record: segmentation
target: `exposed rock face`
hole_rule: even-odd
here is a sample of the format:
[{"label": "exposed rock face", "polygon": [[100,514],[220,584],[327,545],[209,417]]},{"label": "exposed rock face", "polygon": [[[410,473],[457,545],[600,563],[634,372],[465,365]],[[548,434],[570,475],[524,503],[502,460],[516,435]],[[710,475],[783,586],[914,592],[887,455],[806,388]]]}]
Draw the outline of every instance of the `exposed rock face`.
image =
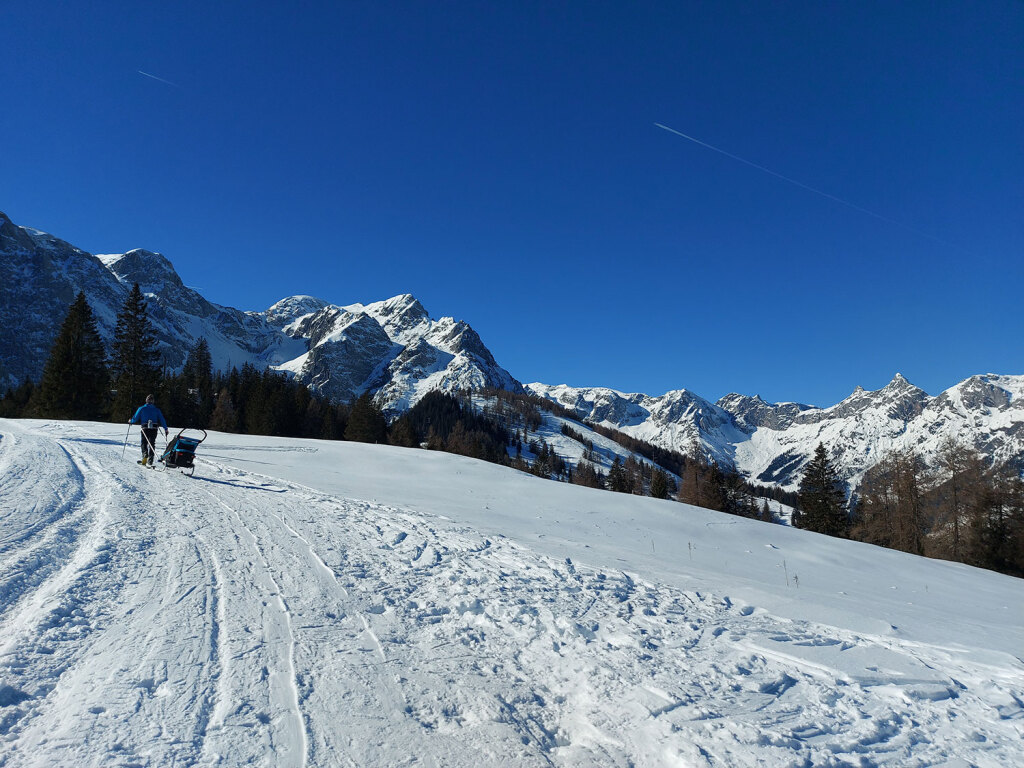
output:
[{"label": "exposed rock face", "polygon": [[747,431],[752,432],[761,426],[781,431],[791,425],[802,412],[812,409],[810,406],[794,403],[768,403],[757,395],[752,397],[733,393],[722,398],[715,404],[732,414],[738,426]]},{"label": "exposed rock face", "polygon": [[109,272],[100,260],[61,240],[36,230],[17,226],[0,212],[0,329],[0,387],[15,386],[26,378],[38,379],[60,326],[78,292],[84,289],[89,297],[101,334],[108,337],[112,334],[117,312],[127,293],[116,277]]},{"label": "exposed rock face", "polygon": [[[476,332],[466,323],[449,318],[434,321],[416,298],[406,293],[378,303],[343,307],[327,305],[302,317],[283,312],[279,303],[269,312],[293,319],[282,328],[289,336],[305,339],[310,347],[307,355],[278,367],[290,371],[313,389],[337,400],[347,400],[367,390],[375,391],[378,404],[391,414],[406,410],[431,390],[453,391],[460,389],[492,387],[521,392],[521,385],[497,363]],[[284,300],[293,306],[299,298]]]}]

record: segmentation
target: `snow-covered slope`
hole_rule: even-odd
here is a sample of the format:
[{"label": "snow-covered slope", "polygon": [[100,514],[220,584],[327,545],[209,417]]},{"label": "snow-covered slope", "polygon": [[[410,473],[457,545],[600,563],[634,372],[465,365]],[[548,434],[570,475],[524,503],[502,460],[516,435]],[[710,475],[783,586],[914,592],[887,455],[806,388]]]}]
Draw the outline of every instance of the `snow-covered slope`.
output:
[{"label": "snow-covered slope", "polygon": [[657,445],[687,453],[695,451],[726,466],[736,467],[752,481],[794,489],[798,486],[803,469],[819,442],[824,443],[852,488],[867,470],[893,449],[915,449],[928,464],[933,464],[941,442],[950,437],[976,449],[991,462],[1015,462],[1024,470],[1024,376],[975,376],[933,398],[898,374],[886,387],[872,392],[859,387],[841,403],[825,409],[794,403],[769,404],[760,398],[731,394],[714,404],[683,390],[655,397],[638,394],[624,394],[605,389],[529,384],[527,388],[574,411],[581,417],[612,427]]},{"label": "snow-covered slope", "polygon": [[376,446],[212,434],[200,449],[196,479],[142,468],[121,456],[124,433],[118,425],[0,420],[0,766],[168,765],[271,766],[511,765],[534,766],[1007,766],[1024,764],[1024,620],[1019,579],[675,504],[567,486],[448,454]]},{"label": "snow-covered slope", "polygon": [[[617,458],[622,464],[631,458],[648,465],[653,464],[650,460],[620,445],[613,440],[600,434],[589,426],[576,420],[568,419],[544,410],[540,410],[540,422],[536,429],[525,432],[525,443],[522,448],[522,457],[531,463],[537,458],[528,445],[534,440],[543,441],[556,456],[562,459],[574,472],[584,461],[606,475]],[[476,394],[473,398],[473,406],[478,414],[490,410],[493,417],[496,406],[494,399]],[[511,425],[498,416],[499,421],[514,432],[519,432],[519,424]],[[566,426],[584,442],[562,432]],[[510,446],[508,452],[510,458],[516,457],[516,450]],[[679,483],[679,477],[672,473],[673,481]]]}]

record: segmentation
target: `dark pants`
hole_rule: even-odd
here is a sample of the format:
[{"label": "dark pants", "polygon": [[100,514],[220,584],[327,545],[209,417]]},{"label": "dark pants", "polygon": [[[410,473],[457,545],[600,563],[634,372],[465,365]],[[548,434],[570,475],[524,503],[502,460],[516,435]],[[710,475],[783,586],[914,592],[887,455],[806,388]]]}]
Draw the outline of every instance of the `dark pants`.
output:
[{"label": "dark pants", "polygon": [[154,451],[159,428],[144,428],[140,431],[142,432],[141,443],[142,454],[143,458],[148,458],[149,462],[153,462],[155,454]]}]

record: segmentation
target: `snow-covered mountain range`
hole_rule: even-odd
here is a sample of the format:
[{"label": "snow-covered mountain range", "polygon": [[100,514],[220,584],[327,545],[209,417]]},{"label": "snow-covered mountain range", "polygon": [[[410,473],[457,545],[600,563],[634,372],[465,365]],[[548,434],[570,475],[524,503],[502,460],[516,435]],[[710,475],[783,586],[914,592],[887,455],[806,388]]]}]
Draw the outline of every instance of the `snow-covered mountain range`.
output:
[{"label": "snow-covered mountain range", "polygon": [[[168,367],[180,367],[189,348],[201,335],[209,342],[215,366],[222,368],[250,363],[284,370],[323,395],[342,401],[369,390],[391,415],[407,409],[428,391],[491,387],[522,391],[522,385],[496,361],[477,333],[467,323],[447,317],[435,321],[411,294],[372,303],[341,306],[310,296],[287,297],[263,312],[243,311],[214,304],[184,284],[169,261],[159,254],[139,249],[124,254],[94,256],[48,234],[16,225],[0,213],[0,386],[17,385],[25,376],[38,377],[67,308],[79,290],[85,291],[105,337],[112,337],[116,315],[134,281],[149,299],[150,313]],[[1024,376],[975,375],[933,398],[898,374],[885,388],[871,392],[858,387],[846,400],[826,409],[795,403],[767,403],[759,397],[731,394],[714,403],[682,388],[662,395],[627,394],[608,389],[530,384],[528,390],[563,405],[581,418],[611,427],[660,446],[687,453],[696,452],[727,467],[735,467],[753,481],[793,489],[819,441],[826,444],[851,487],[891,449],[915,449],[931,465],[941,442],[949,436],[978,450],[989,461],[1014,461],[1024,469]]]},{"label": "snow-covered mountain range", "polygon": [[1024,467],[1024,376],[979,375],[971,377],[933,398],[898,374],[881,390],[869,391],[859,387],[847,398],[828,409],[793,403],[767,403],[759,397],[730,394],[713,403],[683,389],[657,397],[622,393],[607,389],[529,384],[526,389],[558,403],[584,418],[619,430],[662,447],[703,455],[727,467],[734,467],[754,482],[796,489],[803,469],[819,442],[825,445],[852,488],[857,485],[864,472],[893,450],[913,449],[929,465],[933,465],[941,444],[949,437],[975,449],[991,462],[1013,462]]},{"label": "snow-covered mountain range", "polygon": [[16,225],[0,212],[0,320],[5,330],[0,342],[0,386],[16,385],[27,376],[38,378],[68,306],[79,291],[85,291],[104,338],[112,339],[117,314],[133,284],[137,282],[148,300],[149,312],[166,365],[178,369],[199,336],[207,338],[215,366],[223,369],[248,363],[287,371],[319,393],[341,402],[368,390],[375,392],[378,402],[392,414],[408,408],[428,391],[489,387],[521,391],[521,384],[499,365],[469,324],[448,317],[432,321],[424,307],[410,294],[367,305],[337,306],[309,295],[286,298],[263,312],[249,312],[213,304],[184,284],[169,261],[158,253],[136,249],[123,254],[94,256],[48,234]]}]

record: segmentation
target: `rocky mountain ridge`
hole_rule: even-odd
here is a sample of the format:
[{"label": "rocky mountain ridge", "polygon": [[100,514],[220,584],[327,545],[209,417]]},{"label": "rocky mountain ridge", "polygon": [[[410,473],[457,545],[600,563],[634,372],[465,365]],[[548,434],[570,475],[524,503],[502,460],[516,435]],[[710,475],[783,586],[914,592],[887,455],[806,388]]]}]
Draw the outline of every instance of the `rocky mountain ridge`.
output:
[{"label": "rocky mountain ridge", "polygon": [[213,303],[183,283],[169,260],[159,253],[138,249],[123,254],[93,255],[45,233],[16,225],[0,212],[0,321],[5,329],[0,345],[0,386],[17,386],[26,376],[37,380],[67,309],[79,291],[84,291],[97,318],[101,336],[112,339],[117,315],[131,286],[137,282],[146,297],[165,366],[178,370],[198,337],[207,338],[215,367],[222,369],[249,364],[286,371],[321,394],[342,402],[369,390],[386,411],[397,413],[409,407],[430,390],[496,387],[522,392],[520,383],[501,367],[469,324],[449,318],[433,321],[423,306],[409,294],[367,305],[338,306],[311,296],[288,297],[263,312],[243,311]]},{"label": "rocky mountain ridge", "polygon": [[971,377],[933,398],[898,374],[883,388],[872,392],[859,387],[848,397],[832,407],[821,408],[795,403],[768,403],[759,397],[729,394],[714,404],[682,389],[658,397],[621,393],[607,389],[527,384],[527,389],[538,395],[553,400],[585,419],[612,427],[656,445],[690,454],[694,453],[739,471],[752,481],[796,490],[804,467],[819,442],[825,444],[852,489],[867,470],[892,450],[914,450],[932,467],[942,442],[950,437],[975,449],[991,462],[1011,462],[1024,469],[1024,376],[979,375]]}]

